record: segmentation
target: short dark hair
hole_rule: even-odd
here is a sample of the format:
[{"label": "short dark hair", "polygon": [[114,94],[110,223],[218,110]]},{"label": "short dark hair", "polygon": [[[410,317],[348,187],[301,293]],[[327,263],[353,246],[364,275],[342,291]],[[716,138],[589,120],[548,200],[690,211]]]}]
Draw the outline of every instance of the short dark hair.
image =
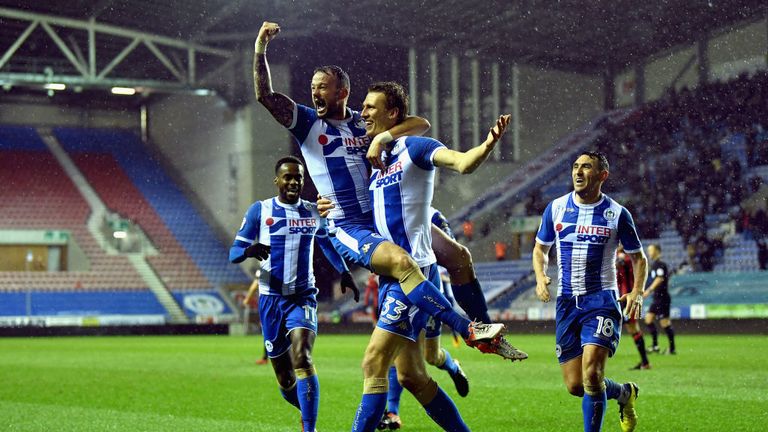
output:
[{"label": "short dark hair", "polygon": [[286,156],[281,158],[276,162],[275,169],[275,174],[277,175],[279,170],[282,165],[287,163],[292,164],[296,164],[303,167],[303,162],[298,158],[294,156]]},{"label": "short dark hair", "polygon": [[600,171],[609,171],[609,163],[605,154],[599,151],[582,151],[579,156],[586,155],[592,158],[597,159],[598,162],[597,167]]},{"label": "short dark hair", "polygon": [[387,82],[378,82],[371,84],[368,88],[368,92],[374,92],[383,93],[386,98],[386,109],[392,109],[397,108],[399,111],[397,120],[397,124],[403,122],[408,114],[409,104],[409,97],[407,92],[403,86],[396,82],[389,81]]},{"label": "short dark hair", "polygon": [[349,89],[350,87],[350,80],[349,76],[341,67],[334,65],[326,65],[314,68],[313,75],[319,72],[335,77],[336,80],[339,87]]}]

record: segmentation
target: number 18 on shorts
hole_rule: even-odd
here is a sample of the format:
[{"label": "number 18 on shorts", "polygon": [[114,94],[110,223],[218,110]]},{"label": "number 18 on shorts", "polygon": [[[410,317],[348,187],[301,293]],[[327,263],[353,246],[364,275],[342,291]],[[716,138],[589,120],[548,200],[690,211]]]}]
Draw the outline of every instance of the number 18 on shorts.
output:
[{"label": "number 18 on shorts", "polygon": [[558,297],[557,301],[556,322],[556,353],[560,364],[582,355],[584,345],[596,345],[604,347],[609,350],[609,355],[613,356],[620,340],[621,332],[622,315],[614,292],[608,290],[586,295],[570,297]]}]

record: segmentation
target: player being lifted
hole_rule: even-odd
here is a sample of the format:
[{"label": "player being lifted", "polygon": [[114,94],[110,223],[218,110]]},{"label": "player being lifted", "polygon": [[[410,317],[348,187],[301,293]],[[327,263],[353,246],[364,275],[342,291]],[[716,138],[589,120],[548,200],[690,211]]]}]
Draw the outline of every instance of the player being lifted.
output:
[{"label": "player being lifted", "polygon": [[[380,169],[379,155],[383,144],[403,135],[420,135],[429,129],[429,122],[417,117],[407,117],[390,130],[384,130],[372,137],[367,135],[360,114],[347,108],[350,87],[348,75],[338,66],[324,66],[316,69],[311,82],[313,108],[296,103],[285,95],[273,91],[265,52],[268,44],[281,30],[277,24],[264,21],[256,41],[254,61],[254,83],[257,99],[272,115],[276,120],[290,131],[298,144],[307,163],[307,168],[320,194],[336,203],[336,207],[328,216],[335,228],[334,244],[344,257],[383,275],[394,277],[408,286],[416,286],[413,281],[422,277],[418,268],[414,268],[407,252],[373,232],[373,219],[367,185],[370,168],[369,158]],[[475,275],[468,250],[451,239],[435,227],[432,231],[432,241],[439,263],[449,270],[457,302],[473,320],[490,323],[484,296]],[[488,330],[497,334],[500,326],[487,327],[477,324],[471,331],[483,329],[482,337],[489,335]],[[417,305],[426,309],[428,302],[420,291],[412,294]],[[455,329],[467,339],[469,333],[468,329]],[[438,317],[451,327],[456,323],[442,317]]]},{"label": "player being lifted", "polygon": [[320,217],[315,204],[300,199],[304,176],[304,166],[296,157],[283,157],[276,163],[274,181],[278,190],[278,196],[254,203],[247,211],[229,253],[230,262],[239,263],[248,258],[260,259],[259,292],[259,311],[264,343],[275,372],[282,397],[301,411],[303,430],[314,431],[319,405],[319,384],[312,358],[312,351],[317,331],[315,276],[312,267],[315,238],[334,268],[342,274],[342,292],[348,287],[354,292],[355,301],[359,300],[359,292],[344,262],[327,237],[326,220]]},{"label": "player being lifted", "polygon": [[[626,300],[625,314],[630,318],[639,318],[642,311],[642,295],[645,283],[647,262],[630,212],[600,191],[609,174],[608,160],[601,152],[583,152],[572,165],[573,192],[552,201],[545,209],[537,235],[533,255],[533,267],[536,279],[536,293],[540,300],[548,303],[550,278],[546,274],[549,250],[552,244],[557,243],[557,260],[559,275],[556,310],[556,353],[569,394],[582,398],[584,431],[601,431],[607,399],[616,399],[619,403],[621,429],[626,432],[635,430],[637,419],[635,408],[638,388],[634,383],[621,384],[604,377],[605,365],[618,346],[623,318],[619,303]],[[634,277],[633,289],[619,299],[617,293],[617,279],[614,261],[619,241],[632,261]]]},{"label": "player being lifted", "polygon": [[[372,199],[376,232],[407,252],[412,272],[422,269],[418,274],[400,279],[382,275],[380,281],[381,313],[366,350],[363,361],[364,393],[352,427],[353,432],[375,430],[384,411],[387,396],[389,367],[394,361],[400,383],[413,394],[433,420],[446,431],[469,431],[452,400],[428,375],[418,341],[429,315],[441,319],[439,312],[451,309],[450,303],[440,294],[436,287],[439,282],[435,255],[431,247],[431,224],[429,210],[433,194],[435,167],[444,167],[462,173],[471,173],[482,164],[508,126],[510,116],[501,116],[483,143],[466,152],[455,152],[434,139],[415,136],[406,136],[386,144],[386,169],[375,169],[370,178],[369,188]],[[371,137],[402,123],[408,112],[408,97],[403,87],[393,81],[370,85],[361,112],[367,135]],[[498,342],[513,360],[527,358],[526,354],[517,350],[502,338],[497,338]],[[456,320],[451,327],[458,330],[469,326],[468,319],[446,315],[447,319]],[[333,202],[322,198],[317,205],[322,215],[326,209],[333,208]],[[420,293],[430,300],[423,305],[414,301],[413,292]]]}]

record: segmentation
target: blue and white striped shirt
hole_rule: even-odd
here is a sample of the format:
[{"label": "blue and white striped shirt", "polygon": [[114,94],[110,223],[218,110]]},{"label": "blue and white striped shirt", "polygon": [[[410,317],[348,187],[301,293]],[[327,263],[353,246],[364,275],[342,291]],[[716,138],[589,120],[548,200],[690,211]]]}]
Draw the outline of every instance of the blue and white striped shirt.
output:
[{"label": "blue and white striped shirt", "polygon": [[573,192],[553,200],[545,209],[536,239],[539,244],[550,246],[557,241],[557,257],[559,273],[558,296],[574,296],[606,290],[613,290],[618,294],[615,265],[615,256],[619,241],[627,253],[640,252],[642,248],[632,217],[628,210],[604,194],[600,200],[593,204],[576,204]]},{"label": "blue and white striped shirt", "polygon": [[337,271],[342,272],[346,270],[344,262],[327,237],[326,220],[320,217],[315,204],[301,199],[295,204],[285,204],[274,198],[256,202],[247,211],[230,251],[230,260],[237,264],[245,259],[244,252],[247,247],[257,242],[271,247],[270,255],[267,259],[260,262],[261,273],[259,281],[259,293],[266,295],[283,295],[300,294],[310,290],[316,292],[313,264],[314,239],[317,238],[321,249]]},{"label": "blue and white striped shirt", "polygon": [[398,139],[393,144],[392,150],[387,159],[386,171],[374,170],[371,176],[369,186],[374,212],[375,227],[379,234],[406,250],[422,268],[435,263],[436,258],[431,247],[431,217],[430,208],[434,191],[435,168],[433,158],[435,152],[445,146],[432,138],[411,136]]},{"label": "blue and white striped shirt", "polygon": [[346,120],[335,120],[319,118],[315,109],[296,103],[292,123],[288,128],[299,145],[310,175],[320,194],[334,203],[336,207],[328,215],[328,219],[351,219],[370,212],[371,208],[366,183],[370,169],[370,165],[365,157],[371,140],[366,135],[365,124],[359,113],[348,109]]}]

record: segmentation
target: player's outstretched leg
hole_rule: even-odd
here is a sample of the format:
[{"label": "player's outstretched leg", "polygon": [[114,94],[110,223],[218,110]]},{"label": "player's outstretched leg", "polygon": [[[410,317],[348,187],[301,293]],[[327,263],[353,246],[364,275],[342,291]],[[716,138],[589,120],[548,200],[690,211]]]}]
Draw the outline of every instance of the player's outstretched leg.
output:
[{"label": "player's outstretched leg", "polygon": [[511,345],[502,335],[488,342],[482,342],[472,345],[483,353],[495,354],[512,361],[520,360],[524,360],[528,358],[528,354]]}]

